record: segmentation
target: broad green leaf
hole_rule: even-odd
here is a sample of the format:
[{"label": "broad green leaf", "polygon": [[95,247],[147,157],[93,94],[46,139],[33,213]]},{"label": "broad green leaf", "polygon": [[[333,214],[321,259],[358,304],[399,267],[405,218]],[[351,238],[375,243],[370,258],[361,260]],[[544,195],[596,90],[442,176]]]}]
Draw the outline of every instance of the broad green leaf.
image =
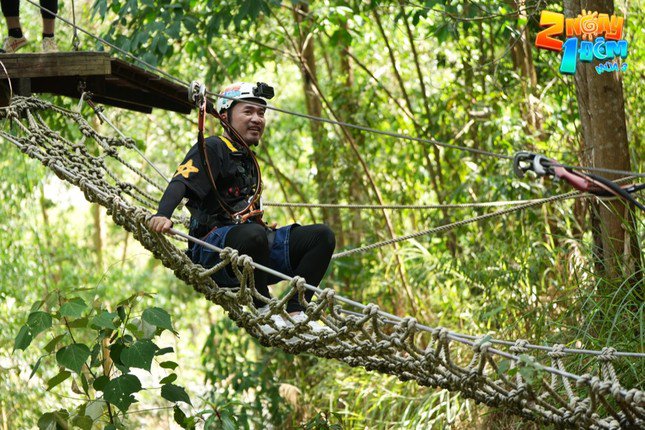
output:
[{"label": "broad green leaf", "polygon": [[55,350],[58,343],[62,338],[66,336],[66,332],[53,338],[44,348],[46,352],[50,353],[54,351]]},{"label": "broad green leaf", "polygon": [[124,349],[121,353],[121,362],[126,366],[139,368],[150,371],[152,361],[158,348],[154,343],[149,340],[141,340],[136,342],[129,347]]},{"label": "broad green leaf", "polygon": [[145,309],[142,315],[142,319],[152,325],[174,332],[172,327],[170,315],[163,309],[156,307]]},{"label": "broad green leaf", "polygon": [[161,363],[160,362],[160,367],[173,370],[177,368],[178,366],[178,364],[174,362],[170,361],[166,361]]},{"label": "broad green leaf", "polygon": [[94,327],[110,329],[116,329],[115,324],[114,326],[113,320],[117,317],[117,313],[112,313],[104,310],[103,312],[95,316],[91,321],[91,326]]},{"label": "broad green leaf", "polygon": [[33,337],[36,337],[38,334],[52,326],[52,316],[45,312],[40,311],[36,311],[29,314],[28,320],[26,325],[30,327]]},{"label": "broad green leaf", "polygon": [[173,373],[165,377],[159,381],[162,384],[168,384],[174,382],[177,378],[177,374]]},{"label": "broad green leaf", "polygon": [[498,372],[501,373],[506,373],[507,371],[510,367],[510,362],[508,359],[504,359],[500,361],[498,365]]},{"label": "broad green leaf", "polygon": [[98,391],[103,391],[103,390],[105,386],[110,380],[108,376],[102,375],[100,376],[94,380],[93,384],[93,388]]},{"label": "broad green leaf", "polygon": [[79,318],[87,308],[86,304],[81,298],[77,297],[65,303],[61,306],[60,311],[60,316],[62,317]]},{"label": "broad green leaf", "polygon": [[69,423],[68,425],[69,414],[66,410],[62,409],[54,412],[49,412],[42,415],[39,419],[37,424],[39,430],[52,430],[65,429],[70,428]]},{"label": "broad green leaf", "polygon": [[27,325],[23,325],[15,339],[14,344],[14,350],[25,350],[29,346],[33,339],[33,336],[31,330]]},{"label": "broad green leaf", "polygon": [[57,352],[56,357],[59,364],[80,374],[82,367],[90,356],[90,350],[86,345],[77,343],[62,348]]},{"label": "broad green leaf", "polygon": [[184,412],[176,405],[174,407],[174,414],[173,414],[175,422],[181,426],[182,428],[186,429],[186,416]]},{"label": "broad green leaf", "polygon": [[108,382],[104,388],[104,395],[103,397],[106,401],[115,405],[123,412],[126,413],[130,405],[136,402],[136,399],[131,395],[143,389],[139,380],[135,375],[126,374],[118,377]]},{"label": "broad green leaf", "polygon": [[173,402],[177,402],[181,401],[186,403],[192,405],[192,404],[188,395],[185,391],[183,387],[178,386],[171,384],[164,384],[161,389],[161,396],[167,400]]},{"label": "broad green leaf", "polygon": [[69,322],[68,324],[70,328],[86,328],[89,320],[87,316],[85,317],[79,318]]},{"label": "broad green leaf", "polygon": [[91,417],[83,415],[80,415],[73,418],[72,423],[74,427],[75,428],[79,428],[83,430],[91,430],[94,421]]},{"label": "broad green leaf", "polygon": [[47,381],[47,391],[51,390],[54,387],[58,385],[70,377],[71,374],[72,373],[66,370],[62,370],[62,371],[58,373],[58,374]]}]

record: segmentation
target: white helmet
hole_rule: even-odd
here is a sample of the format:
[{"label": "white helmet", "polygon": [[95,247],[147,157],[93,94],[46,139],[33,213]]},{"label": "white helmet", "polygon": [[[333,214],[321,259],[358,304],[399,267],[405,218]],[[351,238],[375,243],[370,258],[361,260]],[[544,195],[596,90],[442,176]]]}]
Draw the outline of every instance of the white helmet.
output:
[{"label": "white helmet", "polygon": [[245,82],[239,82],[230,85],[221,90],[220,94],[226,97],[219,97],[216,106],[216,111],[220,113],[231,108],[236,101],[244,99],[252,99],[252,100],[265,105],[267,104],[267,100],[273,98],[274,94],[274,88],[265,83],[259,82],[256,84]]}]

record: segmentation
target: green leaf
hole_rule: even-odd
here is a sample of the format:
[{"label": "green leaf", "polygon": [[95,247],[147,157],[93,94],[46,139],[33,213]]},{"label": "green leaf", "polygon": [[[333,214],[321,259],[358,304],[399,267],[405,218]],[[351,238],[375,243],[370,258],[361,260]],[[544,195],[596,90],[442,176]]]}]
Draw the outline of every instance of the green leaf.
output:
[{"label": "green leaf", "polygon": [[30,380],[34,375],[39,367],[44,356],[40,356],[37,361],[33,367],[28,379]]},{"label": "green leaf", "polygon": [[57,360],[60,365],[70,369],[80,374],[82,367],[90,356],[90,349],[86,345],[77,343],[62,348],[57,352],[56,357]]},{"label": "green leaf", "polygon": [[68,326],[71,328],[86,328],[89,320],[87,316],[68,322]]},{"label": "green leaf", "polygon": [[29,314],[27,325],[30,327],[33,337],[36,337],[38,334],[52,326],[52,316],[45,312],[40,311],[36,311]]},{"label": "green leaf", "polygon": [[29,346],[33,339],[33,336],[31,330],[27,325],[23,325],[15,339],[14,344],[14,350],[25,350]]},{"label": "green leaf", "polygon": [[62,338],[66,336],[66,333],[54,337],[45,347],[44,346],[45,351],[49,353],[53,352],[56,347],[58,343]]},{"label": "green leaf", "polygon": [[72,421],[74,428],[78,427],[79,428],[83,430],[91,430],[94,421],[88,416],[82,415],[80,415],[75,417]]},{"label": "green leaf", "polygon": [[91,324],[92,327],[101,328],[112,329],[116,329],[115,324],[114,326],[113,320],[117,317],[117,313],[112,313],[104,310],[102,313],[97,315],[92,319]]},{"label": "green leaf", "polygon": [[127,317],[125,310],[123,306],[118,306],[117,309],[117,313],[121,321],[124,322],[126,321]]},{"label": "green leaf", "polygon": [[169,375],[160,380],[160,383],[163,384],[168,384],[174,382],[177,378],[177,374],[173,373]]},{"label": "green leaf", "polygon": [[104,398],[106,401],[115,405],[123,412],[126,413],[130,405],[136,402],[136,399],[131,395],[143,389],[139,380],[135,375],[126,374],[118,377],[108,382],[104,388]]},{"label": "green leaf", "polygon": [[498,365],[498,373],[506,373],[510,367],[510,362],[508,359],[504,359],[500,361]]},{"label": "green leaf", "polygon": [[81,385],[85,394],[88,395],[89,389],[89,385],[86,377],[84,373],[81,373],[80,376],[81,381]]},{"label": "green leaf", "polygon": [[158,356],[174,352],[174,351],[173,347],[167,347],[158,350],[155,352],[155,356]]},{"label": "green leaf", "polygon": [[86,304],[81,298],[77,297],[67,302],[61,306],[60,311],[60,316],[63,317],[79,318],[82,314],[87,308]]},{"label": "green leaf", "polygon": [[103,391],[104,388],[106,384],[110,381],[109,377],[105,375],[100,376],[94,380],[93,384],[93,388],[98,391]]},{"label": "green leaf", "polygon": [[144,310],[142,315],[142,319],[150,324],[160,328],[166,329],[174,333],[171,323],[171,319],[169,314],[164,310],[158,307],[155,307]]},{"label": "green leaf", "polygon": [[30,312],[37,311],[44,303],[44,301],[43,300],[39,300],[35,302],[31,305]]},{"label": "green leaf", "polygon": [[174,362],[170,361],[166,361],[161,363],[160,362],[160,367],[173,370],[177,368],[178,366],[178,364]]},{"label": "green leaf", "polygon": [[149,340],[141,340],[136,342],[129,347],[124,349],[121,353],[120,357],[122,362],[125,366],[140,368],[150,372],[152,361],[158,348],[154,343]]},{"label": "green leaf", "polygon": [[66,429],[70,427],[68,423],[69,414],[66,410],[62,409],[57,411],[43,414],[39,419],[37,424],[39,430],[51,430]]},{"label": "green leaf", "polygon": [[161,389],[161,396],[167,400],[173,402],[177,402],[181,401],[186,403],[192,406],[192,404],[188,395],[185,391],[183,387],[178,386],[171,384],[164,384]]},{"label": "green leaf", "polygon": [[174,407],[174,416],[175,422],[181,426],[182,428],[186,429],[186,418],[187,418],[184,412],[176,405]]},{"label": "green leaf", "polygon": [[222,429],[226,430],[234,430],[238,428],[237,424],[236,426],[235,418],[227,411],[221,414]]},{"label": "green leaf", "polygon": [[58,385],[70,377],[71,374],[72,373],[66,370],[62,370],[62,371],[58,373],[58,374],[47,381],[47,387],[46,391],[50,390],[54,387]]},{"label": "green leaf", "polygon": [[93,346],[90,358],[90,367],[94,367],[99,365],[100,363],[99,359],[99,355],[102,349],[101,348],[101,343],[95,343],[94,348]]}]

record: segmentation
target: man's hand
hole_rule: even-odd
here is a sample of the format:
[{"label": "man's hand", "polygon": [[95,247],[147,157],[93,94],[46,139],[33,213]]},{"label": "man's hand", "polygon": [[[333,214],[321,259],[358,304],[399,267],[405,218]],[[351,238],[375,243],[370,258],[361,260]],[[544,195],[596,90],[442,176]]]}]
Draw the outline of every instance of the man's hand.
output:
[{"label": "man's hand", "polygon": [[160,233],[168,233],[173,224],[171,220],[163,216],[154,216],[148,221],[148,226],[152,231]]}]

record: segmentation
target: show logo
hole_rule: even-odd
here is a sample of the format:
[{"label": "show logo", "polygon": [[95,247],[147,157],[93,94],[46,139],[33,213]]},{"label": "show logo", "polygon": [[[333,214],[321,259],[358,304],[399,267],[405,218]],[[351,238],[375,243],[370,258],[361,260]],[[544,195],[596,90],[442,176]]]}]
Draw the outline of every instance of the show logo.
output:
[{"label": "show logo", "polygon": [[[628,42],[622,38],[624,18],[614,15],[602,14],[582,10],[582,14],[574,18],[567,18],[562,14],[549,11],[541,11],[540,26],[546,28],[538,33],[535,42],[536,47],[563,53],[559,71],[564,74],[575,74],[578,61],[590,63],[594,59],[601,61],[595,68],[597,73],[619,71],[623,72],[627,70],[627,63],[621,62],[620,59],[626,59],[628,55]],[[555,37],[566,33],[566,38],[564,42]]]}]

